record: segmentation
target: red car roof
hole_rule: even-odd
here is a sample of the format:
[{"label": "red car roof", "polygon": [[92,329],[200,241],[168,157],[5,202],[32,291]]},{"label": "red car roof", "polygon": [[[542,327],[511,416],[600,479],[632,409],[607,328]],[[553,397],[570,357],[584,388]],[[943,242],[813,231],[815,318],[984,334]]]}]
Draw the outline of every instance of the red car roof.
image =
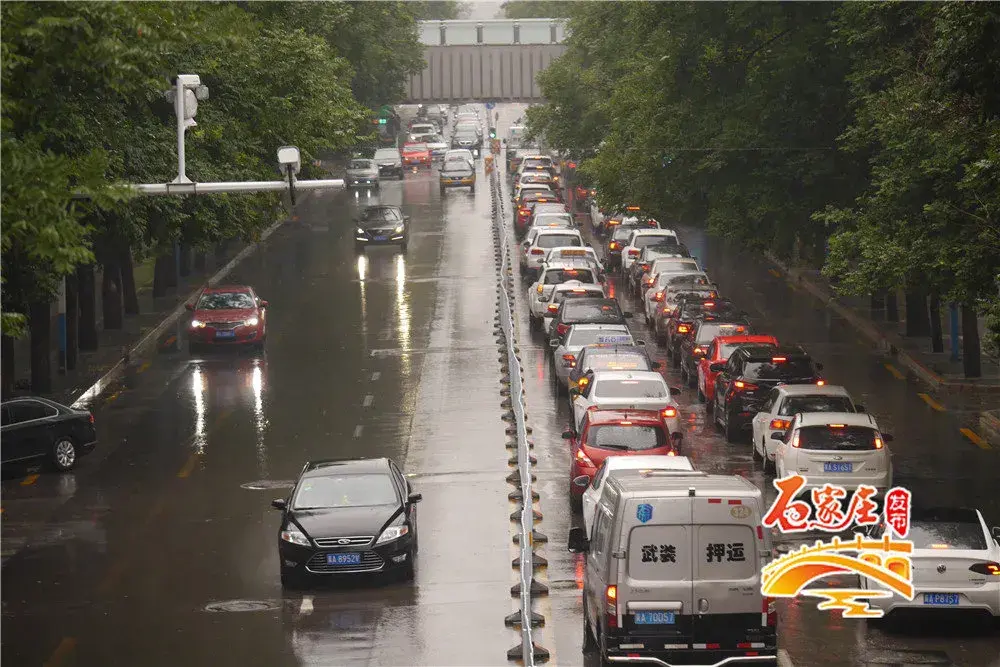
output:
[{"label": "red car roof", "polygon": [[642,409],[628,410],[599,409],[588,411],[588,420],[590,425],[615,424],[621,421],[629,421],[641,425],[664,425],[663,419],[658,410],[640,410]]},{"label": "red car roof", "polygon": [[728,336],[718,336],[713,341],[721,345],[726,344],[771,344],[775,346],[779,345],[778,341],[775,336],[767,335],[730,335]]}]

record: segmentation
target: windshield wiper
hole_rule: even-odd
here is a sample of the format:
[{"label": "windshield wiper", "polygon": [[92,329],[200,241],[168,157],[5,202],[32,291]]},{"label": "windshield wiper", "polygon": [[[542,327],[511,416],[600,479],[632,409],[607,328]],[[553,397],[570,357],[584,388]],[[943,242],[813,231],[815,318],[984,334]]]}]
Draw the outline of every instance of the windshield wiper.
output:
[{"label": "windshield wiper", "polygon": [[626,450],[630,449],[628,445],[612,444],[604,444],[600,445],[594,445],[594,447],[601,449]]}]

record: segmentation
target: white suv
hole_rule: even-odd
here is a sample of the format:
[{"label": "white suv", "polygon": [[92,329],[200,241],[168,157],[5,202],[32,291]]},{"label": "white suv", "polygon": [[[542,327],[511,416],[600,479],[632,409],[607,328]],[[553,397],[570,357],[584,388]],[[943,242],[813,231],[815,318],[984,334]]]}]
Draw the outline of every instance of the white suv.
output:
[{"label": "white suv", "polygon": [[622,274],[627,273],[632,263],[640,256],[641,248],[663,244],[668,244],[679,247],[679,241],[675,231],[667,229],[634,229],[622,250],[621,258],[622,262]]},{"label": "white suv", "polygon": [[891,435],[881,433],[873,417],[864,413],[818,413],[797,413],[786,434],[776,433],[770,437],[778,442],[775,454],[776,477],[781,478],[791,473],[798,473],[806,477],[808,488],[820,487],[826,484],[854,487],[865,484],[876,487],[880,494],[892,487],[891,454],[886,444],[893,439]]}]

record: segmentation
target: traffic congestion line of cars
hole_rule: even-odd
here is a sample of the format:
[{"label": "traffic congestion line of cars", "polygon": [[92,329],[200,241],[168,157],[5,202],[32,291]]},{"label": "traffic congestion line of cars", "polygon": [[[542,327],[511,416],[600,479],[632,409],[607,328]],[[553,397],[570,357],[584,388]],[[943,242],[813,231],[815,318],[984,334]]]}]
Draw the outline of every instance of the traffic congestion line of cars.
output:
[{"label": "traffic congestion line of cars", "polygon": [[[602,240],[603,258],[589,248],[564,201],[551,156],[522,153],[510,184],[514,205],[513,229],[520,242],[521,275],[530,283],[526,294],[531,330],[545,336],[551,353],[549,374],[557,397],[567,396],[572,421],[562,435],[570,447],[569,496],[572,509],[582,511],[582,526],[571,530],[570,548],[585,553],[583,597],[585,650],[598,650],[603,661],[667,664],[775,664],[777,648],[774,602],[760,593],[760,569],[772,555],[770,532],[762,529],[764,509],[762,492],[743,477],[711,475],[694,470],[685,453],[676,400],[681,388],[668,386],[632,323],[636,316],[618,304],[622,292],[635,295],[654,339],[689,390],[695,390],[714,424],[732,444],[750,439],[752,454],[779,477],[794,473],[807,476],[807,490],[829,484],[850,487],[868,483],[884,493],[894,484],[889,444],[893,439],[844,387],[828,384],[821,365],[804,349],[760,330],[718,287],[673,231],[633,205],[608,215],[591,205],[592,233]],[[933,611],[974,609],[1000,617],[1000,527],[989,530],[978,511],[927,510],[927,526],[915,537],[918,556],[937,548],[961,565],[944,577],[940,568],[918,567],[913,574],[918,595],[911,604],[891,596],[882,601],[887,612],[910,605]],[[616,296],[608,272],[621,274]]]}]

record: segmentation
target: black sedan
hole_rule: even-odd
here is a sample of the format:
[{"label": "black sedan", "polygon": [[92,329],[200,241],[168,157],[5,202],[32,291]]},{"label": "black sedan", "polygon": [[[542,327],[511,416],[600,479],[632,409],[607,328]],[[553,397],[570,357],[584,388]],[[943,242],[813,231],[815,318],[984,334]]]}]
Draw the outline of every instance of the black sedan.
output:
[{"label": "black sedan", "polygon": [[356,218],[355,247],[357,253],[362,253],[368,245],[398,245],[403,253],[407,251],[409,235],[409,216],[404,215],[399,207],[388,205],[367,206],[362,212],[360,216]]},{"label": "black sedan", "polygon": [[284,587],[298,587],[315,576],[396,572],[409,581],[414,575],[414,557],[418,549],[416,504],[422,499],[421,494],[413,493],[409,483],[394,462],[386,458],[373,459],[331,460],[311,461],[305,465],[289,497],[272,501],[272,506],[282,511],[278,542],[281,582]]},{"label": "black sedan", "polygon": [[50,462],[59,472],[73,469],[80,457],[93,449],[97,442],[94,416],[89,411],[76,409],[39,397],[22,397],[4,401],[0,406],[2,413],[2,427],[0,431],[0,450],[3,464],[44,460]]}]

